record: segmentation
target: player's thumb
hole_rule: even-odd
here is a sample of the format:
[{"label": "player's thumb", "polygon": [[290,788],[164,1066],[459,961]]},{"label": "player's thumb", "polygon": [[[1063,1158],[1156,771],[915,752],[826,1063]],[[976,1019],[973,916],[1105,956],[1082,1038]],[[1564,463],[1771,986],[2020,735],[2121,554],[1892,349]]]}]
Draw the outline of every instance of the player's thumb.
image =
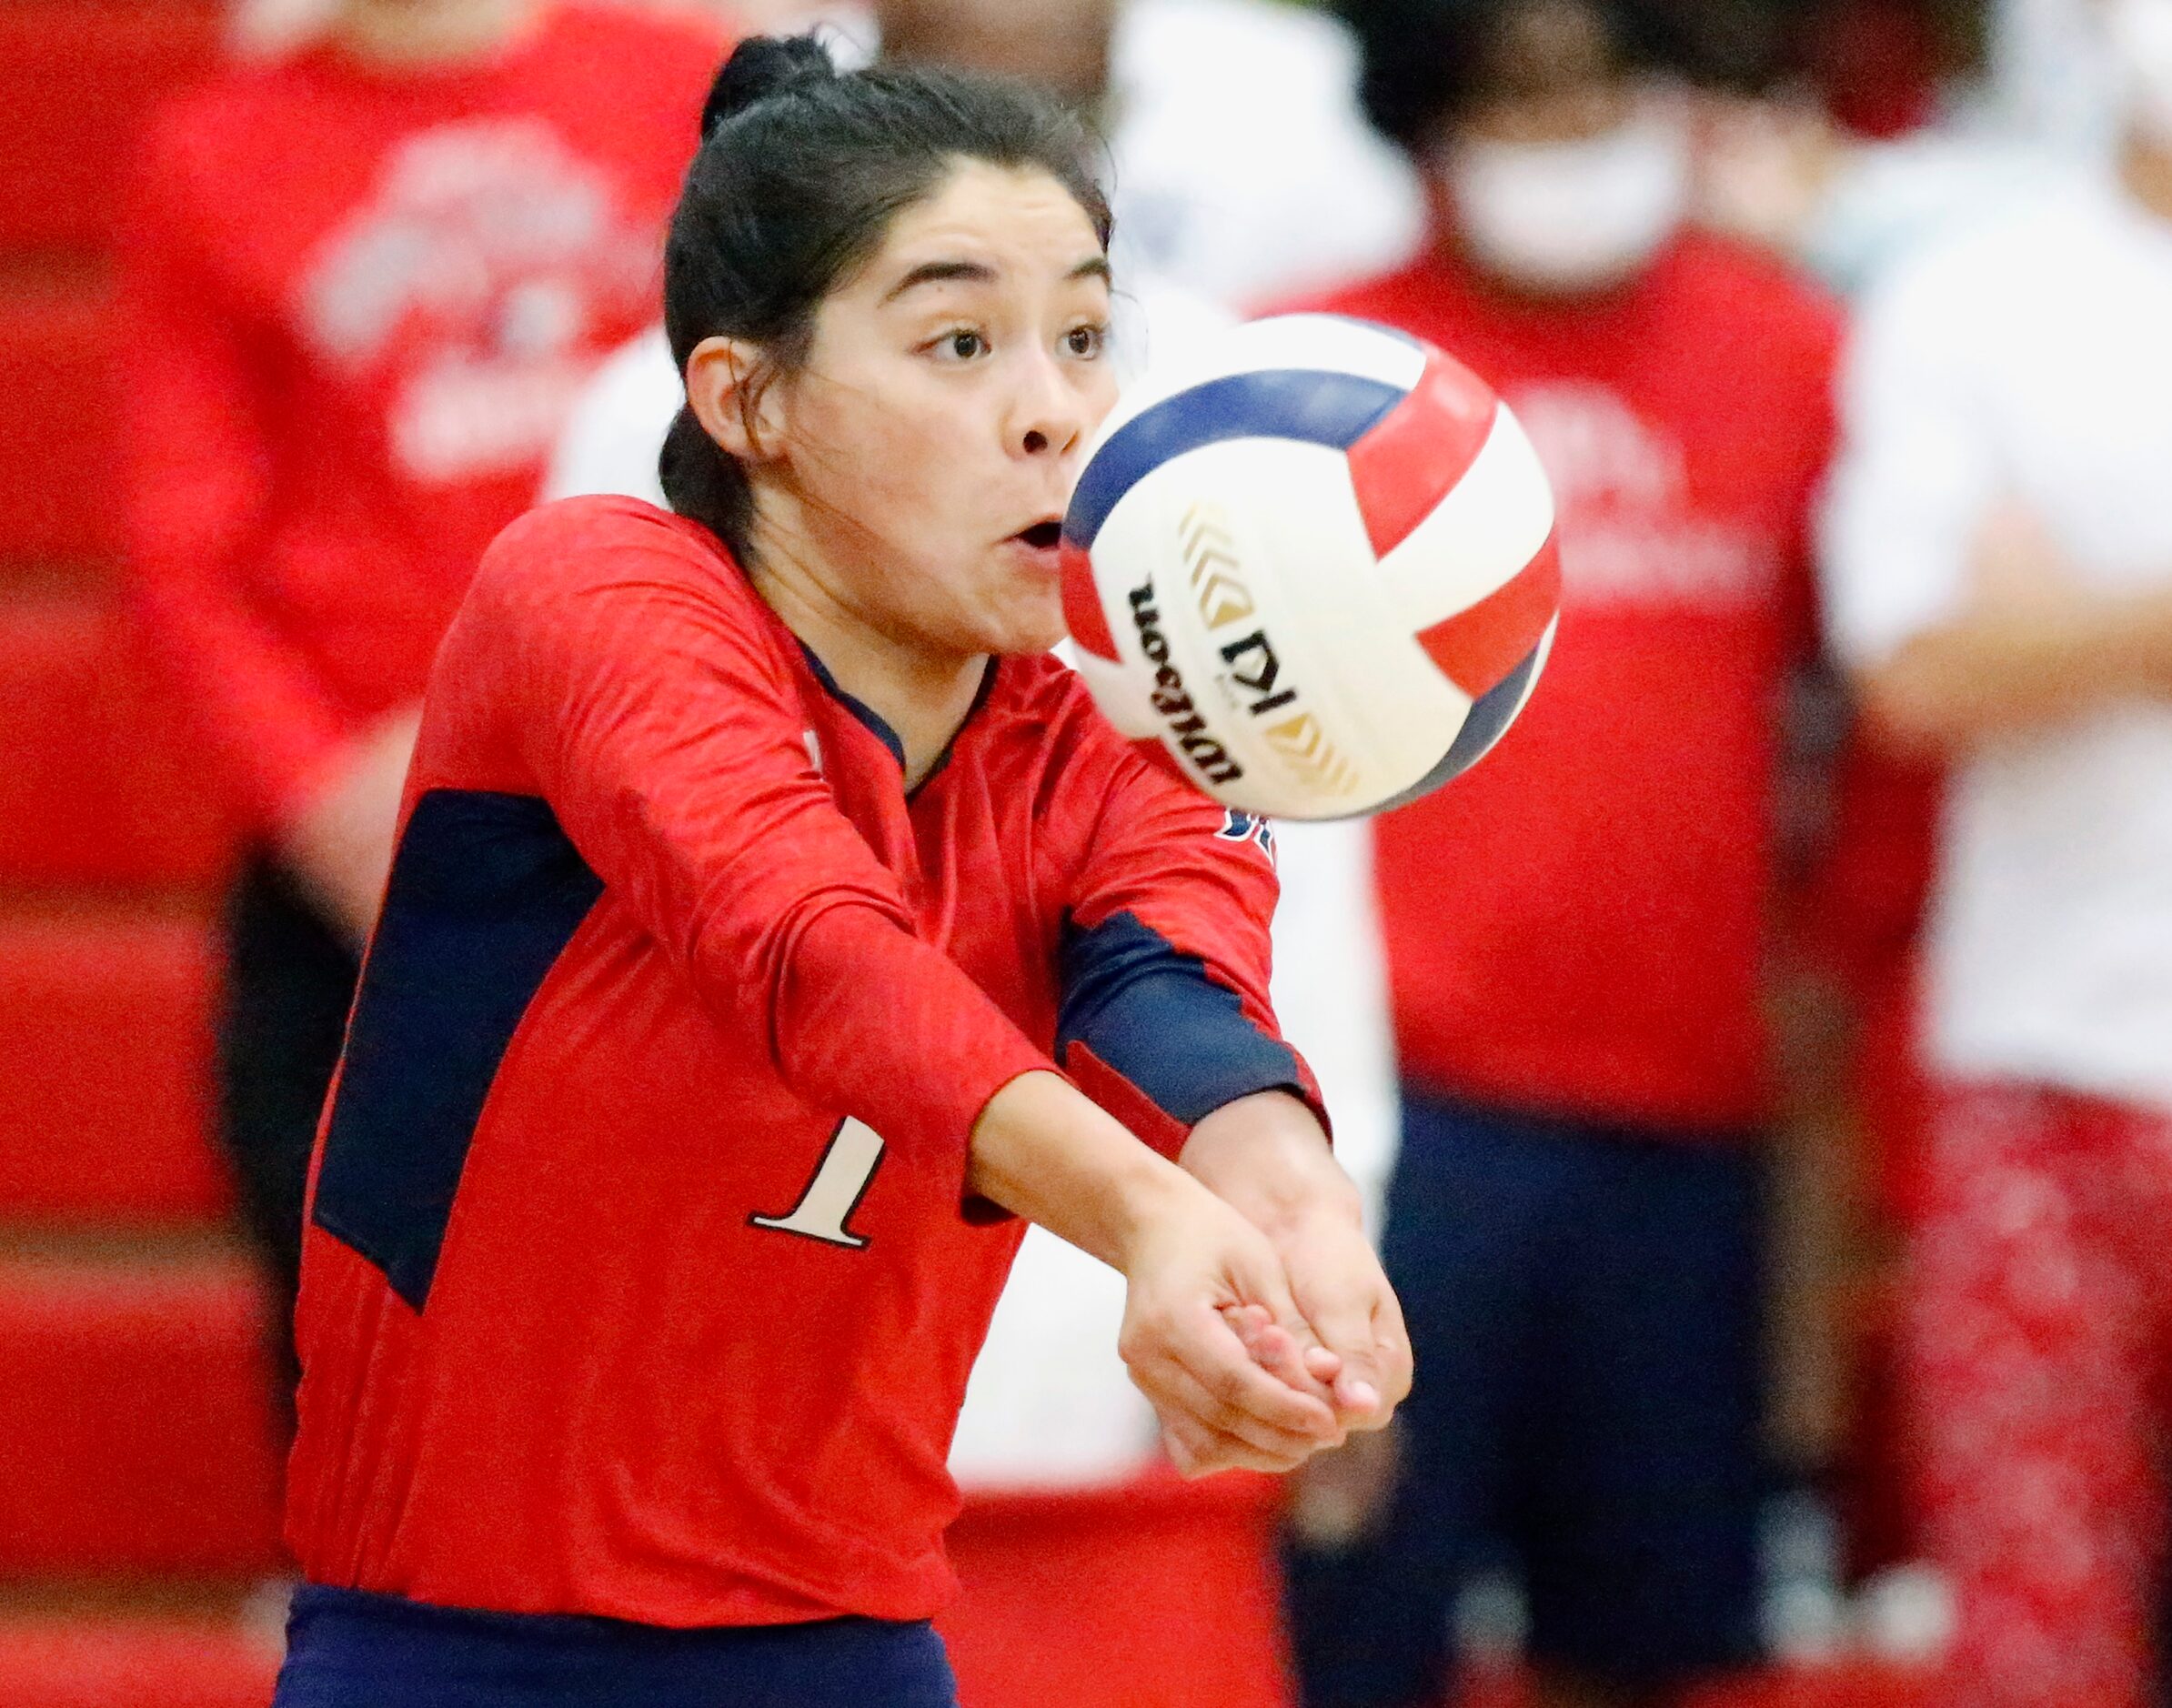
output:
[{"label": "player's thumb", "polygon": [[1297,1386],[1330,1398],[1330,1387],[1342,1361],[1325,1344],[1298,1304],[1282,1260],[1262,1236],[1248,1251],[1243,1273],[1236,1278],[1244,1302],[1261,1307],[1269,1313],[1273,1326],[1288,1337],[1296,1360],[1285,1377]]}]

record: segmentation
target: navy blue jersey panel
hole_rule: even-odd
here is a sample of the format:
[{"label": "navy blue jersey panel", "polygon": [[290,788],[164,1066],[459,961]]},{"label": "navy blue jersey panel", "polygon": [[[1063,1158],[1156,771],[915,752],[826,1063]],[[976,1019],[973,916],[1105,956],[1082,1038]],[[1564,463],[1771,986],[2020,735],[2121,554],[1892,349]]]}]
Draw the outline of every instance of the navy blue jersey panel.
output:
[{"label": "navy blue jersey panel", "polygon": [[1407,389],[1353,374],[1305,369],[1266,369],[1227,375],[1188,388],[1143,410],[1121,427],[1096,452],[1074,490],[1062,531],[1073,545],[1089,548],[1120,497],[1140,478],[1176,456],[1208,444],[1240,438],[1283,438],[1345,449],[1404,398]]},{"label": "navy blue jersey panel", "polygon": [[[825,691],[840,704],[860,722],[879,738],[896,759],[901,771],[907,768],[907,760],[901,738],[886,720],[871,708],[844,690],[818,655],[802,641],[799,646],[803,656]],[[992,659],[984,680],[983,691],[994,675]]]},{"label": "navy blue jersey panel", "polygon": [[314,1221],[383,1270],[395,1291],[418,1311],[427,1299],[468,1148],[503,1055],[538,988],[603,889],[540,798],[475,791],[432,790],[416,803],[395,857],[385,906],[357,995],[317,1191]]},{"label": "navy blue jersey panel", "polygon": [[1061,1062],[1073,1041],[1081,1042],[1172,1119],[1187,1127],[1238,1098],[1263,1090],[1302,1090],[1300,1066],[1291,1049],[1259,1028],[1244,1014],[1238,993],[1211,979],[1201,958],[1181,952],[1133,914],[1124,910],[1087,929],[1067,919],[1061,947],[1062,999],[1058,1025],[1057,1057]]}]

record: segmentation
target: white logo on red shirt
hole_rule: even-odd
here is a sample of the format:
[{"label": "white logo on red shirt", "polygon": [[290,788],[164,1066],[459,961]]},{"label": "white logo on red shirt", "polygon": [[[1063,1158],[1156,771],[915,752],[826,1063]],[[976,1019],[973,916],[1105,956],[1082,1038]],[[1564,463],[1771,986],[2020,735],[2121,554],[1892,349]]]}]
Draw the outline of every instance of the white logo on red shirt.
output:
[{"label": "white logo on red shirt", "polygon": [[1767,599],[1775,590],[1781,557],[1777,542],[1740,524],[1700,512],[1681,443],[1669,432],[1644,420],[1616,392],[1590,382],[1561,381],[1512,387],[1507,400],[1539,456],[1554,490],[1565,600],[1575,604],[1680,604],[1705,608],[1734,608]]},{"label": "white logo on red shirt", "polygon": [[607,176],[568,149],[546,122],[526,116],[465,121],[417,133],[387,156],[373,196],[327,237],[301,284],[300,315],[305,330],[335,363],[383,379],[389,390],[387,424],[394,464],[416,481],[443,484],[523,468],[546,454],[598,356],[596,323],[639,324],[653,293],[657,250],[651,235],[624,219]]}]

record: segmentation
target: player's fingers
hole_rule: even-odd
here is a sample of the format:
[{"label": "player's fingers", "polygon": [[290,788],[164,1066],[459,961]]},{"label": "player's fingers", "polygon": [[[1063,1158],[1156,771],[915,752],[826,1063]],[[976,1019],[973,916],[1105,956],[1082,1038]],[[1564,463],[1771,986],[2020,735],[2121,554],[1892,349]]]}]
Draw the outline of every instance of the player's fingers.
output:
[{"label": "player's fingers", "polygon": [[1160,1381],[1158,1412],[1192,1418],[1216,1432],[1235,1437],[1258,1451],[1286,1461],[1282,1468],[1289,1469],[1330,1443],[1329,1440],[1313,1432],[1281,1427],[1262,1421],[1218,1398],[1183,1369],[1172,1366]]},{"label": "player's fingers", "polygon": [[1326,1379],[1316,1376],[1311,1367],[1312,1354],[1322,1347],[1322,1340],[1297,1304],[1282,1263],[1271,1255],[1251,1271],[1237,1278],[1246,1301],[1266,1311],[1275,1330],[1287,1336],[1295,1351],[1294,1359],[1274,1361],[1274,1366],[1290,1385],[1332,1406],[1332,1393]]},{"label": "player's fingers", "polygon": [[1369,1430],[1383,1427],[1410,1391],[1413,1373],[1413,1357],[1401,1308],[1392,1291],[1383,1291],[1373,1321],[1373,1351],[1367,1373],[1376,1391],[1376,1402],[1368,1420],[1350,1419],[1350,1427]]},{"label": "player's fingers", "polygon": [[1309,1452],[1263,1449],[1230,1432],[1216,1429],[1196,1417],[1179,1412],[1162,1418],[1163,1439],[1172,1462],[1187,1476],[1196,1477],[1232,1469],[1244,1469],[1276,1474],[1288,1473],[1310,1457]]},{"label": "player's fingers", "polygon": [[1329,1386],[1342,1365],[1340,1357],[1323,1348],[1301,1349],[1295,1339],[1273,1321],[1263,1306],[1249,1305],[1226,1309],[1223,1314],[1255,1362],[1298,1391],[1313,1392],[1325,1399],[1332,1395]]},{"label": "player's fingers", "polygon": [[1209,1478],[1218,1472],[1266,1472],[1276,1476],[1291,1468],[1229,1436],[1215,1436],[1211,1432],[1182,1434],[1163,1425],[1162,1446],[1169,1453],[1169,1461],[1185,1479]]},{"label": "player's fingers", "polygon": [[1221,1404],[1273,1427],[1325,1440],[1340,1440],[1342,1432],[1331,1406],[1317,1393],[1299,1391],[1253,1361],[1236,1334],[1216,1312],[1208,1311],[1200,1321],[1182,1323],[1165,1343],[1175,1361]]}]

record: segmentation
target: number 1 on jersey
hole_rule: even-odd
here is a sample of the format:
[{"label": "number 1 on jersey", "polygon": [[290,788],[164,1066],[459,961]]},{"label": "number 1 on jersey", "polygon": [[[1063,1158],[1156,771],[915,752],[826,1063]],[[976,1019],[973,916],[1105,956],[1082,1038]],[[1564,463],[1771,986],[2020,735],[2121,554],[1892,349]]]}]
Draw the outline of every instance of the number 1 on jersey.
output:
[{"label": "number 1 on jersey", "polygon": [[847,1118],[835,1132],[811,1180],[790,1212],[779,1217],[750,1215],[751,1225],[796,1234],[850,1248],[865,1248],[868,1238],[850,1232],[845,1226],[867,1192],[884,1150],[884,1140],[857,1118]]}]

